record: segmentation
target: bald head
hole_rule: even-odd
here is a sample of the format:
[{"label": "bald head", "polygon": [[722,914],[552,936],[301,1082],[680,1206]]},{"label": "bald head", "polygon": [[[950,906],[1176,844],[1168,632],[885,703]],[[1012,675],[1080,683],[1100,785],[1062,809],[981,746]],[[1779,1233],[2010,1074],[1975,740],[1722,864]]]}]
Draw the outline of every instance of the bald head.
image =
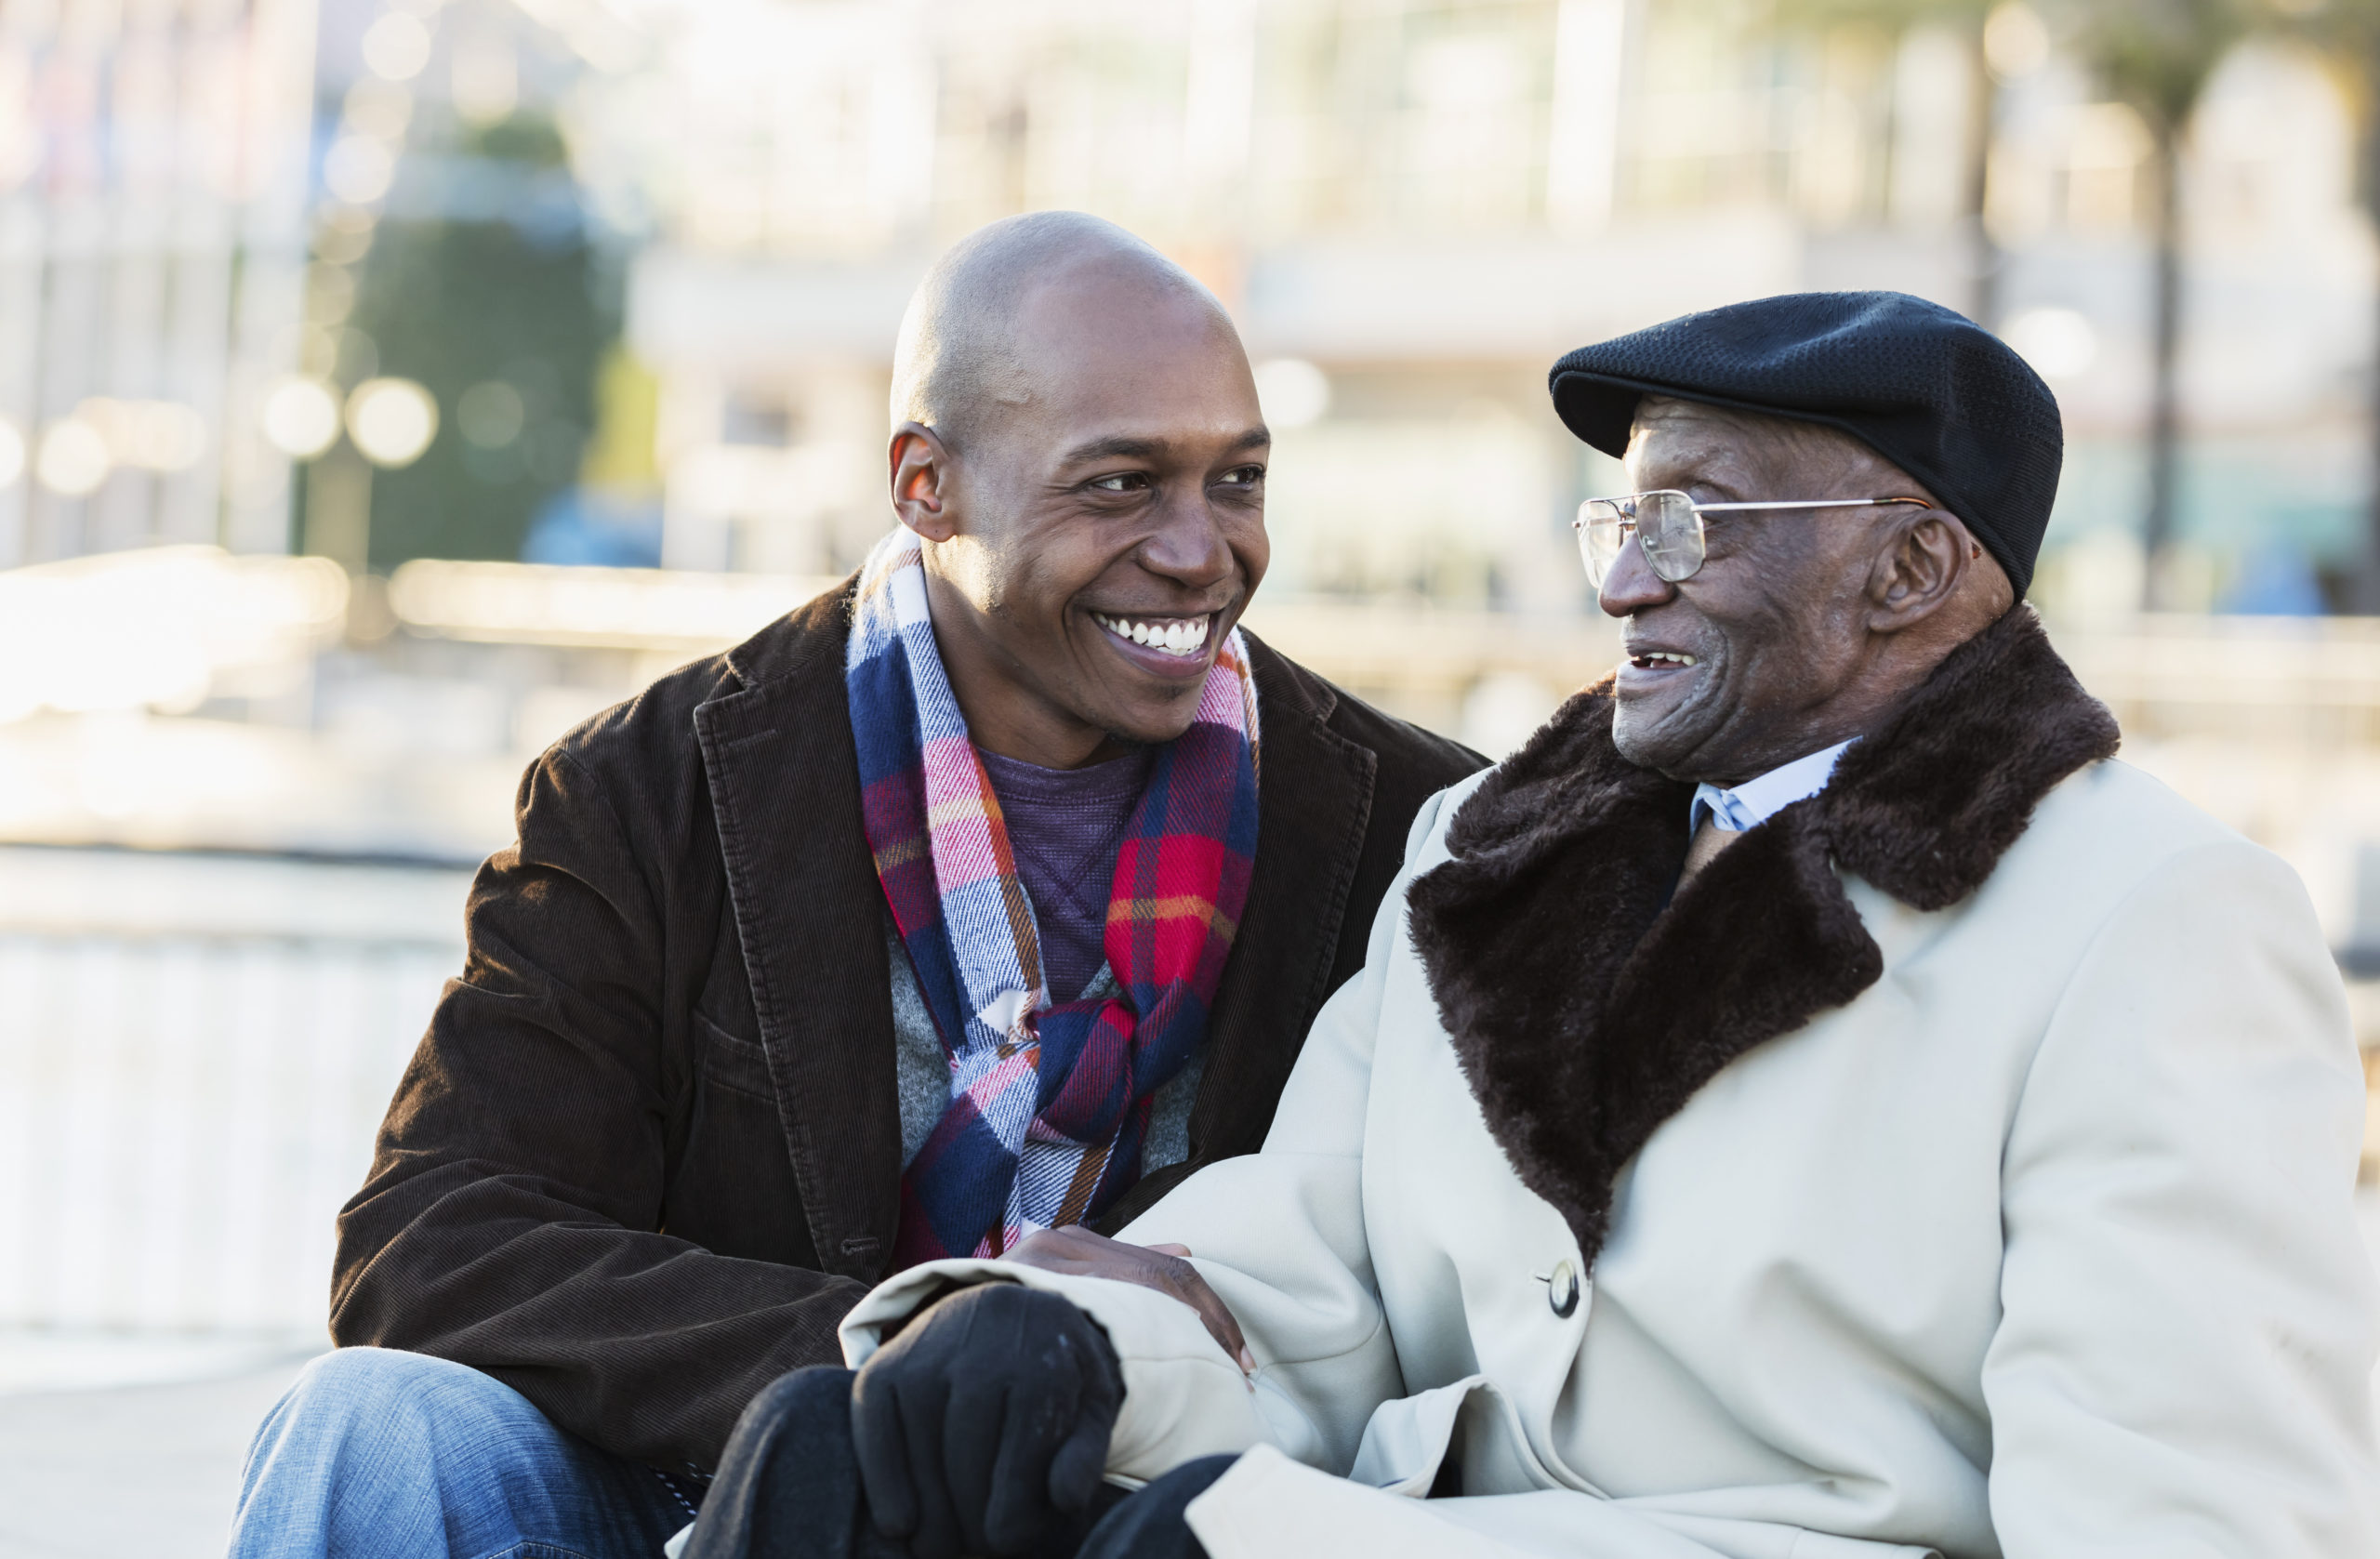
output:
[{"label": "bald head", "polygon": [[932,429],[952,448],[965,447],[1006,413],[1030,404],[1043,390],[1038,381],[1064,365],[1052,363],[1042,321],[1078,323],[1083,307],[1136,310],[1152,306],[1194,315],[1236,342],[1236,331],[1218,299],[1186,271],[1127,231],[1092,216],[1063,211],[1028,214],[990,224],[958,243],[930,271],[907,307],[896,344],[891,405],[892,425],[913,422]]},{"label": "bald head", "polygon": [[1068,212],[1003,220],[971,236],[945,255],[921,285],[903,324],[894,374],[888,466],[894,513],[920,540],[935,641],[974,743],[985,750],[1060,769],[1180,735],[1195,715],[1208,673],[1266,565],[1263,499],[1269,440],[1244,348],[1218,301],[1178,267],[1114,225]]}]

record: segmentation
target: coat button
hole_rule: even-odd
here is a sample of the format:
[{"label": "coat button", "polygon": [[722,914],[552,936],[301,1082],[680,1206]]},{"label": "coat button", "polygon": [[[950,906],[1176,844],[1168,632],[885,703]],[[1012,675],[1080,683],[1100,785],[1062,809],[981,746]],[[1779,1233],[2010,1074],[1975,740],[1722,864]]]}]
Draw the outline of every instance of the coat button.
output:
[{"label": "coat button", "polygon": [[1565,1260],[1556,1265],[1551,1275],[1548,1293],[1550,1308],[1557,1317],[1567,1318],[1576,1311],[1580,1295],[1580,1285],[1577,1270],[1571,1262]]}]

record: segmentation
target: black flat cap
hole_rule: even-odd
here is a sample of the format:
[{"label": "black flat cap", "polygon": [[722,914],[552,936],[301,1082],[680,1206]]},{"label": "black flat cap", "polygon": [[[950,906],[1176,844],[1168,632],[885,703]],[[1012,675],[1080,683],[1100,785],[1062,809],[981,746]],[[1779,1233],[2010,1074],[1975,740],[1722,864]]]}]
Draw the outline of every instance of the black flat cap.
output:
[{"label": "black flat cap", "polygon": [[1777,296],[1695,313],[1575,350],[1554,365],[1549,382],[1556,412],[1578,438],[1615,457],[1624,453],[1636,406],[1649,393],[1829,425],[1858,438],[1917,481],[1968,527],[2005,570],[2020,600],[2028,588],[2056,494],[2062,458],[2062,422],[2054,394],[2024,361],[1995,336],[1952,310],[1897,292],[1842,292]]}]

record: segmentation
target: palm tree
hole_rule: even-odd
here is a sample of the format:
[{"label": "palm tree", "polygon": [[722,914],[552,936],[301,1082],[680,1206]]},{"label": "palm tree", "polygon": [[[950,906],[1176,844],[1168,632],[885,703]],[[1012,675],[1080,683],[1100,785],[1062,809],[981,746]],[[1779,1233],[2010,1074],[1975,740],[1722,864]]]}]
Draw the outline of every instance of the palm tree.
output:
[{"label": "palm tree", "polygon": [[[2177,507],[2179,439],[2178,379],[2183,271],[2180,160],[2184,135],[2205,85],[2223,58],[2263,18],[2256,0],[2043,0],[2056,39],[2099,79],[2105,90],[2137,112],[2149,131],[2154,191],[2152,289],[2153,365],[2149,427],[2149,488],[2142,541],[2149,559],[2143,605],[2166,606],[2165,579]],[[1864,22],[1898,32],[1926,22],[1953,28],[1969,37],[1975,74],[1965,200],[1976,282],[1968,312],[1980,323],[1995,325],[2002,258],[1985,222],[1986,182],[1998,92],[1982,46],[1991,0],[1778,0],[1780,24],[1802,28]],[[2268,0],[2271,5],[2320,7],[2303,21],[2353,33],[2353,57],[2368,137],[2365,197],[2380,212],[2380,0]],[[2370,588],[2380,609],[2380,480],[2375,480]]]},{"label": "palm tree", "polygon": [[[2369,218],[2380,228],[2380,0],[2299,0],[2281,7],[2280,33],[2311,44],[2339,84],[2358,122],[2360,151],[2357,194]],[[2380,613],[2380,340],[2375,340],[2372,386],[2374,451],[2373,465],[2373,489],[2368,503],[2365,543],[2355,591],[2354,609],[2366,614]]]},{"label": "palm tree", "polygon": [[2183,272],[2180,159],[2186,128],[2214,69],[2258,20],[2248,0],[2068,0],[2053,19],[2066,45],[2098,77],[2107,91],[2139,112],[2149,132],[2154,189],[2152,390],[2149,413],[2149,482],[2142,541],[2148,562],[2143,605],[2151,609],[2173,604],[2165,587],[2178,490],[2179,418],[2177,368],[2180,344]]},{"label": "palm tree", "polygon": [[[1962,223],[1968,238],[1971,287],[1966,312],[1988,328],[1997,324],[1999,279],[2003,258],[1990,233],[1985,218],[1989,162],[1996,122],[1998,86],[1988,64],[1983,35],[1993,0],[1778,0],[1776,18],[1780,28],[1800,33],[1834,26],[1865,25],[1896,36],[1921,26],[1935,25],[1958,33],[1964,40],[1972,72],[1968,95],[1969,121],[1962,193]],[[2357,0],[2378,5],[2380,0]]]}]

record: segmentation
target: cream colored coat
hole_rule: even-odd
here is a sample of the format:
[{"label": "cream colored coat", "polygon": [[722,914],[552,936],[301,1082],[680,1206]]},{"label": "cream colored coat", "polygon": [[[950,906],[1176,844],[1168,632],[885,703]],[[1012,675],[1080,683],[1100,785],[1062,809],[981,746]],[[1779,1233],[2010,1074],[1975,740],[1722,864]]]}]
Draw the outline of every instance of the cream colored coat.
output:
[{"label": "cream colored coat", "polygon": [[[1892,1555],[2380,1556],[2380,1490],[2369,1394],[2380,1307],[2350,1209],[2363,1097],[2338,980],[2294,874],[2135,770],[2110,760],[2057,784],[1973,897],[1937,913],[1917,912],[1854,879],[1844,886],[1884,958],[1884,974],[1853,1000],[1734,1060],[1659,1128],[1620,1180],[1609,1236],[1569,1315],[1554,1302],[1581,1253],[1562,1215],[1521,1184],[1467,1083],[1404,921],[1407,888],[1447,856],[1446,822],[1485,775],[1444,794],[1418,820],[1404,878],[1382,908],[1366,971],[1328,1003],[1303,1051],[1263,1153],[1213,1166],[1177,1188],[1122,1237],[1183,1243],[1244,1328],[1260,1368],[1249,1385],[1184,1305],[1149,1290],[983,1262],[946,1262],[888,1280],[846,1323],[852,1361],[943,1279],[1001,1276],[1066,1294],[1101,1320],[1123,1359],[1128,1391],[1109,1467],[1129,1481],[1211,1452],[1254,1449],[1191,1508],[1192,1526],[1213,1556],[1571,1554],[1586,1559],[1829,1559]],[[1449,1451],[1459,1459],[1463,1497],[1423,1500]]]}]

